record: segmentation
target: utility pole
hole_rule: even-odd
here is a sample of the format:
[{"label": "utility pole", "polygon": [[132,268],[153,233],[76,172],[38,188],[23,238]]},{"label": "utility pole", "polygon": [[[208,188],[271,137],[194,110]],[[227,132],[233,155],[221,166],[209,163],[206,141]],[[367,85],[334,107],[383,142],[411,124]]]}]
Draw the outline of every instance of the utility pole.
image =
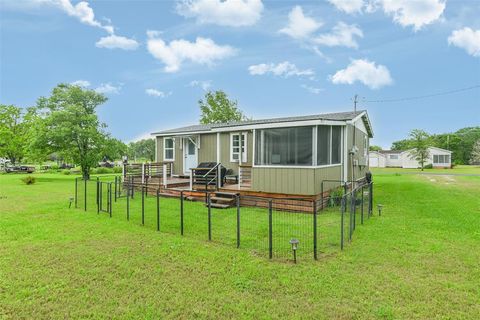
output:
[{"label": "utility pole", "polygon": [[358,111],[357,110],[358,96],[358,94],[355,94],[353,99],[354,105],[354,112]]}]

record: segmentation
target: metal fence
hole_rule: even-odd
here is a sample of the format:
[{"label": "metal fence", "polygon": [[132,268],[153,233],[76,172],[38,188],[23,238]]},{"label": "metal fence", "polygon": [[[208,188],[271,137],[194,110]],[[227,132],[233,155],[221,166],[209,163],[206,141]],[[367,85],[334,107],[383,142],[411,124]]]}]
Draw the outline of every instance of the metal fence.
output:
[{"label": "metal fence", "polygon": [[373,183],[364,182],[356,184],[331,186],[325,181],[325,190],[320,197],[315,199],[301,198],[268,198],[235,194],[230,208],[221,209],[213,207],[212,198],[216,192],[202,191],[201,196],[194,192],[176,190],[179,196],[160,193],[160,189],[144,186],[134,188],[127,178],[102,176],[88,180],[75,179],[75,207],[90,212],[105,214],[111,218],[121,218],[161,232],[174,233],[253,251],[256,255],[283,260],[314,258],[330,255],[344,249],[345,245],[352,240],[356,228],[364,223],[372,216],[373,200]]}]

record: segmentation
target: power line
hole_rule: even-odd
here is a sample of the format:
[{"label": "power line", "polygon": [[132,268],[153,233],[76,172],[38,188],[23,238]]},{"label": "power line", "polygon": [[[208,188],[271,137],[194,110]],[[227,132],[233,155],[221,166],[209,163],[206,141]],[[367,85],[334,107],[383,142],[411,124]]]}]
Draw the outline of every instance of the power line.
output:
[{"label": "power line", "polygon": [[480,88],[480,85],[476,85],[468,87],[454,90],[453,90],[436,93],[432,94],[417,96],[401,98],[393,99],[368,100],[364,101],[367,102],[373,103],[386,102],[396,102],[414,100],[438,96],[447,95],[456,93],[475,89]]}]

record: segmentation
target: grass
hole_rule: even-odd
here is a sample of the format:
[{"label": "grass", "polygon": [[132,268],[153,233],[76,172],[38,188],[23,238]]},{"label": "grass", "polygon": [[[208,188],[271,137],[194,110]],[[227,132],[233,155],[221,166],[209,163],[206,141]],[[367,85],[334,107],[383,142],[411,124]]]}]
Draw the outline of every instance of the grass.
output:
[{"label": "grass", "polygon": [[[443,174],[480,174],[480,166],[468,165],[458,165],[451,169],[447,168],[440,168],[424,169],[423,173],[428,174],[428,173]],[[373,168],[372,166],[371,170],[374,174],[376,173],[380,174],[395,173],[418,173],[422,172],[421,169],[399,168]]]},{"label": "grass", "polygon": [[[181,237],[172,223],[172,232],[155,232],[150,224],[144,227],[140,226],[138,214],[129,221],[119,215],[110,219],[104,214],[68,209],[69,198],[73,193],[72,176],[38,173],[36,185],[23,185],[20,175],[0,175],[0,318],[138,318],[147,319],[170,318],[294,318],[341,319],[478,319],[480,315],[480,269],[477,264],[480,259],[480,177],[435,177],[419,175],[383,175],[378,173],[374,176],[376,201],[384,205],[383,217],[374,217],[356,230],[353,242],[343,251],[320,255],[320,261],[304,258],[296,265],[279,261],[270,261],[250,248],[244,250],[220,241],[208,242],[192,234]],[[227,224],[216,220],[218,227]],[[162,213],[166,216],[168,211],[166,206]]]}]

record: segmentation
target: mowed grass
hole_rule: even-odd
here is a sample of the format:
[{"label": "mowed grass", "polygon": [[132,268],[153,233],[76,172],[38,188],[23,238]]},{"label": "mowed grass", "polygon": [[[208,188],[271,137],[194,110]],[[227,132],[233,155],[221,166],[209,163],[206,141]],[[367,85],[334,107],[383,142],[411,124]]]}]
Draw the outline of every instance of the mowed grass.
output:
[{"label": "mowed grass", "polygon": [[141,226],[137,212],[130,222],[120,215],[111,219],[105,214],[68,209],[69,198],[73,193],[72,176],[40,174],[36,185],[26,186],[20,181],[21,175],[0,175],[0,318],[138,318],[147,319],[170,318],[259,318],[377,319],[480,319],[480,198],[480,177],[457,177],[451,178],[410,175],[375,175],[375,200],[384,205],[383,217],[373,217],[357,228],[353,240],[344,250],[320,255],[319,261],[303,257],[297,265],[268,259],[250,249],[238,249],[227,243],[207,241],[187,233],[183,238],[174,230],[157,233],[153,225]]},{"label": "mowed grass", "polygon": [[426,174],[430,173],[439,174],[476,174],[480,175],[480,166],[470,165],[458,165],[453,168],[437,168],[425,169],[422,172],[421,169],[407,168],[376,168],[372,167],[371,170],[374,174],[402,173],[422,173]]}]

